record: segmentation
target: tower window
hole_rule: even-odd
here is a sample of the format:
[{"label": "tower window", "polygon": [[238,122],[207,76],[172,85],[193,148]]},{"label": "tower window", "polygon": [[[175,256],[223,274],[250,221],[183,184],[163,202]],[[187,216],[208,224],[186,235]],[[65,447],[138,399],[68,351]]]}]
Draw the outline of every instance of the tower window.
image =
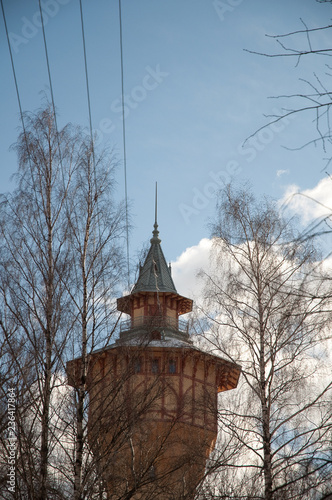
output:
[{"label": "tower window", "polygon": [[142,362],[141,358],[139,358],[135,360],[134,365],[134,373],[141,373],[142,371]]},{"label": "tower window", "polygon": [[154,374],[158,374],[160,370],[159,369],[159,359],[153,359],[151,362],[151,372]]},{"label": "tower window", "polygon": [[176,372],[176,360],[172,359],[170,360],[169,361],[169,370],[168,370],[170,374],[175,374]]}]

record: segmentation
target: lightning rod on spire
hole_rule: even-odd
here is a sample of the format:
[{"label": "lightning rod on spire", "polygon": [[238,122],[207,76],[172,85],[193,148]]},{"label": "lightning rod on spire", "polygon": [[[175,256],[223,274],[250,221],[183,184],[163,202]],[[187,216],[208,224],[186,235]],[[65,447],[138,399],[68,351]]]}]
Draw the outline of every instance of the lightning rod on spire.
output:
[{"label": "lightning rod on spire", "polygon": [[155,192],[155,223],[157,226],[157,183],[156,181]]}]

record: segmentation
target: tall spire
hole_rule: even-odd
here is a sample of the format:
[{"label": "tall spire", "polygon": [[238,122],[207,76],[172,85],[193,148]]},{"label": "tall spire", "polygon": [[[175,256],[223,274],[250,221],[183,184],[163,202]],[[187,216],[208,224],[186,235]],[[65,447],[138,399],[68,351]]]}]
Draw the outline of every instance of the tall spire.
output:
[{"label": "tall spire", "polygon": [[157,218],[157,183],[156,181],[155,196],[155,218],[153,236],[150,240],[151,245],[143,266],[141,266],[138,279],[132,291],[135,293],[139,291],[160,292],[164,292],[177,293],[171,274],[170,269],[167,263],[160,245],[161,241],[159,237]]},{"label": "tall spire", "polygon": [[155,194],[155,221],[154,225],[153,236],[150,241],[152,243],[158,243],[158,245],[161,241],[159,238],[158,224],[157,221],[157,183],[156,181]]}]

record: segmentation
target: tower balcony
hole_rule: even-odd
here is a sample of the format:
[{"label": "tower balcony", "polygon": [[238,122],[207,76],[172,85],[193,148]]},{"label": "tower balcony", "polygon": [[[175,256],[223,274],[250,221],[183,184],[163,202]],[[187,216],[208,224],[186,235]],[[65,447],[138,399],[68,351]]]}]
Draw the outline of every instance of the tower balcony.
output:
[{"label": "tower balcony", "polygon": [[180,319],[164,316],[141,316],[129,319],[121,322],[120,327],[120,333],[131,332],[137,330],[144,330],[148,332],[158,329],[159,330],[170,330],[182,334],[189,338],[189,327],[188,322]]}]

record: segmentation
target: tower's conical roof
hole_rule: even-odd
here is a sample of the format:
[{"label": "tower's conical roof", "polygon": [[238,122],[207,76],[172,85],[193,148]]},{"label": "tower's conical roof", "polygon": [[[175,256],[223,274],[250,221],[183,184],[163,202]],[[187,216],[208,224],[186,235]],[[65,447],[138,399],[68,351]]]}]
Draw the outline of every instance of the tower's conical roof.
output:
[{"label": "tower's conical roof", "polygon": [[144,263],[140,270],[138,279],[131,293],[140,292],[166,292],[177,293],[171,274],[170,267],[168,266],[161,247],[159,236],[158,225],[156,221],[154,225],[153,236],[150,241],[151,245]]}]

